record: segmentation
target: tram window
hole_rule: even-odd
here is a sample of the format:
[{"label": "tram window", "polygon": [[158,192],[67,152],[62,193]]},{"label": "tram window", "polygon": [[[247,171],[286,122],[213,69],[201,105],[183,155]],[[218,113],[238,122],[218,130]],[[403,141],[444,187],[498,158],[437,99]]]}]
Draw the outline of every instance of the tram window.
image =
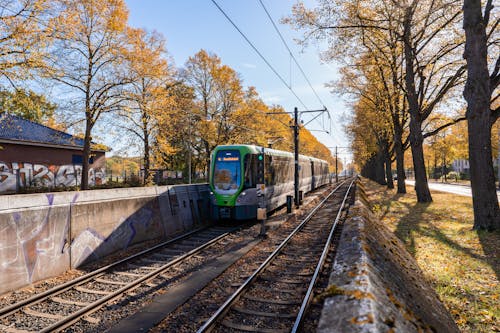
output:
[{"label": "tram window", "polygon": [[214,168],[213,183],[216,192],[223,194],[232,194],[236,192],[240,186],[241,182],[241,170],[240,153],[236,150],[222,150],[217,152]]},{"label": "tram window", "polygon": [[289,165],[288,161],[286,157],[280,157],[276,158],[276,168],[275,166],[276,174],[276,183],[284,183],[288,181],[289,171]]},{"label": "tram window", "polygon": [[251,154],[247,154],[245,157],[244,168],[244,189],[248,188],[252,188],[256,186],[256,177],[257,161],[256,156]]}]

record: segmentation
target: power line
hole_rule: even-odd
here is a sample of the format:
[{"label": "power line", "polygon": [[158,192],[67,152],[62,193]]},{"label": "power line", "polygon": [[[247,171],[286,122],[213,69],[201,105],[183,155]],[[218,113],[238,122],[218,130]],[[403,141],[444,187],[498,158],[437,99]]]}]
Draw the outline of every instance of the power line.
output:
[{"label": "power line", "polygon": [[[279,36],[284,45],[288,51],[290,56],[293,60],[299,69],[309,86],[318,100],[321,105],[326,109],[325,103],[322,100],[317,93],[306,74],[291,50],[277,26],[266,7],[263,2],[264,1],[260,0],[259,1],[262,7],[273,26],[275,30]],[[329,112],[327,112],[328,117],[331,123],[331,117]],[[324,121],[323,119],[323,124],[319,124],[324,128],[322,129],[325,130],[324,125]],[[319,123],[319,119],[318,122]]]},{"label": "power line", "polygon": [[215,0],[211,0],[212,2],[226,18],[241,35],[246,41],[254,50],[266,64],[274,73],[281,81],[292,93],[302,105],[305,109],[308,109],[306,105],[303,102],[293,90],[290,85],[289,86],[280,74],[279,74],[269,62],[246,36],[232,20],[218,4]]},{"label": "power line", "polygon": [[278,34],[283,43],[287,49],[289,53],[289,54],[294,61],[297,66],[313,92],[320,103],[322,105],[325,107],[325,105],[313,87],[310,81],[302,68],[295,57],[284,38],[274,21],[269,12],[262,1],[263,0],[259,0],[260,3],[262,7],[266,13],[274,28]]}]

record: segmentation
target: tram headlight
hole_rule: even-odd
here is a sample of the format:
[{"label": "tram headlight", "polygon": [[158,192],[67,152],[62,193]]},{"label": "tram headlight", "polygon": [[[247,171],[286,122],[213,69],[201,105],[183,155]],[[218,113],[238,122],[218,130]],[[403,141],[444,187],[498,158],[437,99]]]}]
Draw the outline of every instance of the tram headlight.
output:
[{"label": "tram headlight", "polygon": [[244,197],[248,194],[247,193],[243,191],[244,192],[241,192],[236,201],[237,203],[241,203],[246,200],[245,199]]}]

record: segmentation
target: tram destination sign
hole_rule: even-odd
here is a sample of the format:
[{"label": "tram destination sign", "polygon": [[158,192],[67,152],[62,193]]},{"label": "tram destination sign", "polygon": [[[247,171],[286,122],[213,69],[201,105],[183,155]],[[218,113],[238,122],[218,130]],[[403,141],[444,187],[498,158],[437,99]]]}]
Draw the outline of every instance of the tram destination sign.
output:
[{"label": "tram destination sign", "polygon": [[225,151],[223,152],[218,154],[217,159],[218,161],[225,162],[239,162],[240,160],[240,156],[239,151]]}]

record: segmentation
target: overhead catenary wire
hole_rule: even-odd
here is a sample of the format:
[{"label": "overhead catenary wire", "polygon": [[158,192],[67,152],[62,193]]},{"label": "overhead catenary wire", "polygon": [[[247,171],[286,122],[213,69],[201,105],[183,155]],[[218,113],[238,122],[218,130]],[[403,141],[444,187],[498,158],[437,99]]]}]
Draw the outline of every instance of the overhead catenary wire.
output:
[{"label": "overhead catenary wire", "polygon": [[262,54],[257,48],[248,38],[234,22],[228,15],[219,5],[215,0],[211,0],[212,2],[218,9],[226,18],[240,34],[245,40],[259,56],[273,72],[280,80],[292,93],[305,109],[308,109],[304,102],[300,98],[292,88],[286,81],[269,62]]},{"label": "overhead catenary wire", "polygon": [[288,51],[290,56],[293,60],[299,69],[309,86],[320,103],[320,104],[324,106],[325,104],[321,99],[312,85],[310,81],[302,68],[291,50],[280,31],[274,21],[269,12],[262,1],[263,0],[259,0],[260,3],[262,7],[273,26],[275,30],[279,36],[284,45]]},{"label": "overhead catenary wire", "polygon": [[[284,45],[288,51],[289,54],[299,69],[302,75],[311,89],[314,94],[321,105],[326,109],[325,103],[321,99],[311,83],[308,77],[296,58],[287,43],[281,32],[278,28],[275,22],[264,4],[262,0],[258,0],[267,16]],[[329,112],[327,112],[328,119],[331,121],[331,117]],[[322,125],[324,131],[324,123],[320,125]],[[314,118],[317,119],[317,117]]]}]

